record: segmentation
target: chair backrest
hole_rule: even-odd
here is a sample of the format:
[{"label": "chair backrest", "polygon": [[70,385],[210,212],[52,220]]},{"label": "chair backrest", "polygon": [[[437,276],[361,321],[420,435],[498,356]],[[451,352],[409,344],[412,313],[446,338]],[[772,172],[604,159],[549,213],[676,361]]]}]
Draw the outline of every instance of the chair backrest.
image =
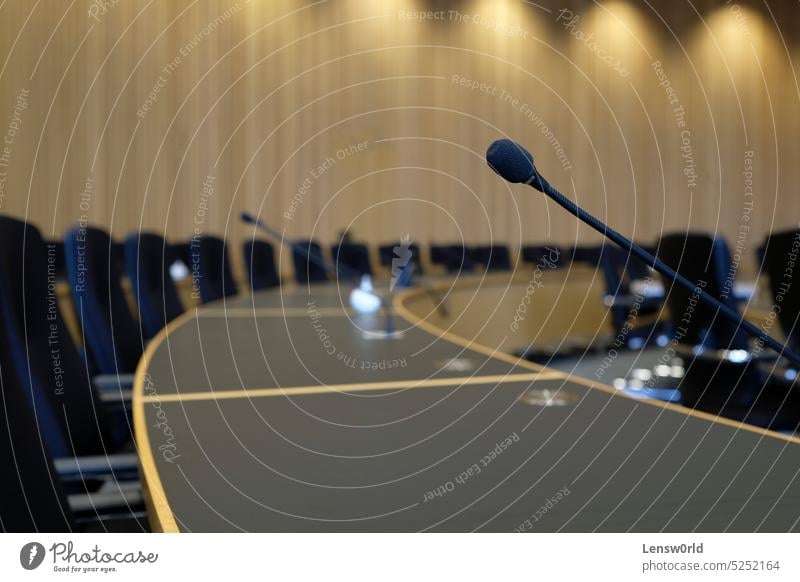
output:
[{"label": "chair backrest", "polygon": [[[630,284],[631,276],[626,267],[631,258],[627,252],[611,244],[607,244],[602,247],[599,259],[599,267],[605,283],[605,292],[606,296],[615,298],[619,296],[625,296],[631,293]],[[610,311],[615,337],[621,331],[630,312],[629,306],[612,304]],[[623,334],[626,340],[632,329]]]},{"label": "chair backrest", "polygon": [[[620,257],[624,257],[623,264],[626,272],[631,280],[642,280],[652,276],[651,265],[635,256],[623,250],[618,247],[614,246],[615,251]],[[656,249],[650,245],[644,244],[638,244],[645,250],[652,255],[656,255]]]},{"label": "chair backrest", "polygon": [[[767,242],[763,244],[758,246],[755,250],[757,265],[756,265],[759,270],[761,269],[765,262],[766,250]],[[767,236],[767,240],[770,238]]]},{"label": "chair backrest", "polygon": [[511,270],[511,262],[510,253],[508,247],[503,245],[481,245],[472,248],[472,257],[475,262],[484,266],[487,271],[507,271]]},{"label": "chair backrest", "polygon": [[0,531],[8,533],[37,532],[56,532],[71,531],[74,527],[71,511],[51,461],[46,435],[41,434],[42,419],[37,419],[31,407],[11,356],[12,348],[5,333],[0,333],[0,472],[4,476],[0,481]]},{"label": "chair backrest", "polygon": [[111,259],[116,266],[117,271],[121,274],[127,273],[126,259],[124,242],[119,242],[112,239],[111,244]]},{"label": "chair backrest", "polygon": [[[731,260],[729,250],[724,240],[700,233],[676,233],[662,237],[658,246],[659,258],[690,281],[704,284],[704,290],[733,309],[738,309],[732,291],[732,282],[727,280],[731,272]],[[681,343],[715,349],[748,349],[747,336],[721,315],[713,308],[698,300],[696,294],[665,278],[664,283],[667,293],[666,298],[674,333]]]},{"label": "chair backrest", "polygon": [[266,241],[254,239],[248,239],[243,244],[243,252],[250,283],[251,289],[256,290],[276,287],[280,286],[280,277],[278,273],[275,258],[274,248],[272,244]]},{"label": "chair backrest", "polygon": [[[403,249],[402,244],[399,240],[398,242],[379,246],[379,257],[380,263],[383,267],[392,268],[392,263],[395,258],[401,258],[395,251],[395,249]],[[412,243],[407,245],[408,250],[412,252],[411,261],[414,265],[414,275],[423,274],[423,270],[419,246]]]},{"label": "chair backrest", "polygon": [[[352,278],[353,274],[364,275],[372,275],[373,271],[370,263],[369,250],[367,246],[363,244],[351,243],[343,243],[331,245],[331,254],[333,258],[335,271],[339,279],[346,278]],[[340,265],[344,267],[340,270]]]},{"label": "chair backrest", "polygon": [[536,266],[552,268],[556,269],[564,266],[564,250],[560,247],[556,245],[524,245],[521,252],[523,261]]},{"label": "chair backrest", "polygon": [[612,296],[619,294],[627,295],[630,291],[629,279],[626,276],[625,266],[627,258],[627,253],[613,245],[609,244],[602,247],[602,250],[599,257],[599,266],[603,276],[606,288],[605,291],[607,295]]},{"label": "chair backrest", "polygon": [[171,263],[177,261],[181,262],[186,267],[187,271],[191,271],[192,263],[192,245],[191,241],[184,241],[182,242],[172,242],[169,246],[169,258]]},{"label": "chair backrest", "polygon": [[120,261],[114,250],[113,242],[108,234],[98,228],[78,226],[69,231],[65,237],[68,276],[74,303],[94,363],[101,374],[134,373],[142,352],[141,331],[129,308],[122,285],[122,273],[119,267]]},{"label": "chair backrest", "polygon": [[192,255],[191,260],[192,269],[198,270],[193,275],[199,278],[200,298],[203,304],[229,296],[239,293],[233,278],[227,251],[227,242],[220,238],[206,235],[192,241],[191,250]]},{"label": "chair backrest", "polygon": [[55,273],[58,280],[67,280],[67,270],[64,244],[63,240],[47,240],[46,243],[48,249],[48,253],[53,256],[55,263]]},{"label": "chair backrest", "polygon": [[[292,253],[296,279],[298,283],[303,284],[328,281],[328,274],[323,266],[324,262],[321,248],[319,244],[311,240],[295,241]],[[309,255],[316,258],[310,261]]]},{"label": "chair backrest", "polygon": [[134,294],[137,301],[139,315],[146,337],[150,338],[157,334],[165,325],[180,315],[184,310],[174,282],[170,274],[170,266],[173,255],[164,238],[155,233],[136,233],[129,236],[124,243],[125,261]]},{"label": "chair backrest", "polygon": [[778,318],[785,335],[787,344],[795,351],[800,350],[800,269],[795,266],[800,254],[800,230],[789,230],[769,235],[763,248],[763,263],[769,278],[773,305],[779,305]]},{"label": "chair backrest", "polygon": [[46,248],[38,229],[22,221],[8,217],[0,217],[0,248],[16,250],[0,253],[0,311],[2,318],[0,329],[4,344],[8,346],[20,381],[51,454],[57,457],[102,454],[111,447],[110,421],[89,377],[86,363],[81,359],[62,317],[55,289],[55,276],[50,249]]},{"label": "chair backrest", "polygon": [[[607,291],[609,295],[613,295],[618,287],[617,293],[629,293],[630,283],[635,280],[642,280],[652,276],[649,266],[635,255],[611,243],[607,243],[601,247],[599,263],[607,283]],[[654,249],[643,247],[653,255]]]},{"label": "chair backrest", "polygon": [[457,272],[470,272],[474,270],[474,263],[472,259],[470,249],[463,245],[459,244],[452,244],[448,245],[431,245],[430,249],[431,263],[444,266],[448,272],[452,273]]},{"label": "chair backrest", "polygon": [[596,267],[600,265],[601,257],[605,245],[594,245],[590,246],[577,246],[570,249],[567,254],[573,264],[576,263],[582,263],[592,267]]}]

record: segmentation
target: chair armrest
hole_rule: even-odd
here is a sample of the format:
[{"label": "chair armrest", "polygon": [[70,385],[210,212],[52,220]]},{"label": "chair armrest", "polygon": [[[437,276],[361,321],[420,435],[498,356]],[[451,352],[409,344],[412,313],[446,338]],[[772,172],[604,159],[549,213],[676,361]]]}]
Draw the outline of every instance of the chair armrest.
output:
[{"label": "chair armrest", "polygon": [[130,475],[134,479],[138,479],[138,459],[136,454],[132,453],[116,454],[108,456],[103,455],[54,459],[54,465],[58,476],[63,480],[83,480],[87,478],[101,478],[111,476],[120,479]]},{"label": "chair armrest", "polygon": [[85,494],[74,494],[68,496],[68,502],[71,510],[76,514],[87,513],[105,513],[107,510],[117,508],[128,511],[143,506],[144,502],[143,495],[140,489],[120,489],[122,490]]},{"label": "chair armrest", "polygon": [[[150,527],[141,523],[147,524],[147,515],[141,490],[123,489],[118,491],[98,493],[69,495],[67,500],[74,517],[75,522],[80,530],[89,532],[110,531],[149,531]],[[113,523],[125,524],[125,528],[120,530]]]},{"label": "chair armrest", "polygon": [[94,384],[99,391],[104,392],[112,392],[117,393],[121,390],[123,391],[127,390],[130,391],[133,387],[135,376],[134,374],[122,374],[118,375],[110,374],[101,374],[93,377]]},{"label": "chair armrest", "polygon": [[132,401],[132,389],[123,389],[125,390],[111,391],[100,391],[100,399],[103,403],[110,404],[118,404],[127,408]]},{"label": "chair armrest", "polygon": [[113,375],[112,374],[93,376],[93,382],[99,393],[100,399],[109,409],[129,411],[131,409],[132,395],[132,388],[134,380],[134,375],[130,374]]}]

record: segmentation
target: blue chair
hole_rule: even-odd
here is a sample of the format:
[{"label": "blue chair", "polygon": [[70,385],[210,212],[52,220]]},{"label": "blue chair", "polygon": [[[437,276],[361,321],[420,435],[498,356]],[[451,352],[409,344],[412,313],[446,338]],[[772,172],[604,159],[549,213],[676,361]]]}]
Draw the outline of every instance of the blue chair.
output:
[{"label": "blue chair", "polygon": [[147,338],[152,338],[168,323],[183,313],[184,309],[174,282],[170,274],[170,267],[173,256],[171,249],[162,236],[152,233],[136,233],[129,236],[124,243],[125,258],[128,274],[137,303],[140,320]]},{"label": "blue chair", "polygon": [[[649,341],[662,339],[666,342],[664,324],[656,320],[651,323],[642,325],[637,322],[639,317],[657,318],[663,304],[663,297],[635,297],[631,289],[631,282],[639,277],[633,276],[637,271],[629,269],[630,264],[635,261],[644,266],[646,274],[646,267],[639,259],[613,244],[603,245],[600,257],[600,268],[606,285],[606,303],[610,308],[612,324],[616,344],[611,344],[614,349],[626,348],[637,349],[645,346]],[[633,321],[628,319],[633,315],[637,316]]]},{"label": "blue chair", "polygon": [[0,482],[0,528],[4,532],[54,532],[73,531],[75,525],[62,485],[57,475],[47,448],[38,429],[41,425],[29,407],[25,392],[16,381],[8,354],[10,347],[4,340],[4,334],[0,334],[0,426],[0,469],[5,477]]},{"label": "blue chair", "polygon": [[507,246],[499,245],[480,245],[472,248],[472,257],[475,263],[483,265],[487,271],[507,271],[511,270],[511,260],[509,250]]},{"label": "blue chair", "polygon": [[[334,267],[337,274],[338,278],[343,279],[351,278],[355,274],[362,275],[366,274],[371,276],[373,272],[371,267],[368,247],[364,244],[350,243],[343,243],[331,245],[331,252],[334,262]],[[340,269],[340,265],[344,266],[344,269]]]},{"label": "blue chair", "polygon": [[469,248],[460,244],[451,244],[447,245],[431,245],[430,249],[431,263],[444,266],[448,273],[467,272],[472,272],[474,269],[474,263],[471,256],[471,252]]},{"label": "blue chair", "polygon": [[[765,407],[772,408],[757,396],[766,383],[765,375],[758,369],[757,362],[749,358],[749,340],[747,335],[713,308],[698,300],[690,290],[665,278],[666,298],[676,351],[684,357],[686,373],[680,383],[681,401],[684,405],[736,418],[743,418],[744,411],[751,410],[748,421],[760,424],[765,422],[762,412]],[[658,245],[660,259],[689,280],[703,283],[705,291],[735,311],[739,304],[733,295],[733,282],[729,278],[732,272],[730,251],[724,240],[705,233],[682,232],[667,235],[661,238]],[[774,383],[769,392],[786,394],[785,389]],[[730,360],[724,354],[741,353],[741,360]]]},{"label": "blue chair", "polygon": [[114,407],[125,394],[119,386],[110,385],[107,392],[100,392],[89,374],[88,367],[77,351],[64,321],[56,298],[51,275],[48,271],[47,251],[38,229],[14,218],[0,216],[0,247],[17,251],[0,253],[0,311],[2,318],[0,333],[11,354],[15,368],[51,454],[57,457],[80,455],[101,455],[121,448],[132,439],[127,421],[115,422]]},{"label": "blue chair", "polygon": [[785,336],[787,345],[795,351],[800,351],[800,279],[800,272],[787,268],[792,262],[797,260],[798,250],[800,250],[800,230],[793,229],[770,234],[761,249],[762,254],[761,262],[769,278],[770,288],[772,295],[772,305],[781,305],[777,315]]},{"label": "blue chair", "polygon": [[[703,281],[707,292],[734,310],[738,310],[738,302],[733,295],[733,281],[727,280],[732,271],[730,252],[724,240],[707,234],[687,232],[670,234],[662,237],[659,243],[659,258],[676,271],[691,281]],[[717,313],[715,309],[693,298],[691,291],[666,279],[667,295],[666,300],[674,330],[686,330],[680,336],[680,343],[715,350],[748,349],[748,337],[733,324]]]},{"label": "blue chair", "polygon": [[[34,413],[12,357],[14,350],[7,333],[0,331],[0,472],[4,477],[0,482],[0,531],[5,533],[95,531],[148,531],[140,486],[136,483],[116,483],[117,487],[107,487],[101,495],[87,493],[87,477],[114,477],[102,467],[113,462],[104,463],[104,457],[92,459],[61,459],[54,462],[50,454],[49,439],[41,433],[43,419]],[[67,492],[71,484],[77,493],[68,497]]]},{"label": "blue chair", "polygon": [[[325,282],[329,280],[325,267],[320,245],[313,241],[307,240],[295,242],[292,251],[296,280],[299,284],[303,284]],[[314,257],[314,260],[310,260],[309,256]]]},{"label": "blue chair", "polygon": [[117,271],[121,274],[126,273],[126,262],[124,242],[120,243],[112,239],[111,244],[111,260],[115,263]]},{"label": "blue chair", "polygon": [[185,241],[183,242],[179,242],[169,243],[169,258],[171,263],[178,261],[186,267],[187,271],[191,272],[193,255],[192,250],[192,245],[191,241]]},{"label": "blue chair", "polygon": [[198,272],[192,274],[199,278],[200,298],[203,304],[237,294],[238,289],[231,271],[227,250],[227,243],[222,239],[212,236],[203,236],[192,242],[191,247],[191,270]]},{"label": "blue chair", "polygon": [[262,240],[253,239],[247,240],[243,243],[243,252],[249,278],[251,290],[257,290],[278,287],[281,283],[276,264],[274,248],[272,244]]},{"label": "blue chair", "polygon": [[46,243],[48,254],[48,261],[53,263],[56,279],[61,280],[67,280],[67,272],[65,252],[64,242],[61,240],[48,240]]},{"label": "blue chair", "polygon": [[119,258],[114,250],[113,242],[107,233],[97,228],[79,226],[70,230],[65,237],[68,276],[74,302],[92,359],[99,373],[109,375],[130,374],[134,373],[142,352],[142,331],[131,313],[122,285],[122,275]]}]

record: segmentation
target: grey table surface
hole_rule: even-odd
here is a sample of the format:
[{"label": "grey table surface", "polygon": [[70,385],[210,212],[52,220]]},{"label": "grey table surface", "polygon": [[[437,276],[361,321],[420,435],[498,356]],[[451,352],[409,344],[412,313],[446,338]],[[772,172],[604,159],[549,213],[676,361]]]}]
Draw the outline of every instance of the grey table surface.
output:
[{"label": "grey table surface", "polygon": [[[397,317],[394,322],[402,337],[381,339],[385,316],[353,316],[346,308],[346,289],[325,285],[264,292],[212,304],[177,321],[153,347],[143,370],[147,389],[135,398],[147,442],[151,495],[163,495],[160,513],[169,513],[180,531],[498,531],[795,531],[800,529],[800,445],[795,440],[737,426],[586,385],[557,372],[542,372],[465,348]],[[545,393],[566,401],[562,406],[539,406],[530,396]]]}]

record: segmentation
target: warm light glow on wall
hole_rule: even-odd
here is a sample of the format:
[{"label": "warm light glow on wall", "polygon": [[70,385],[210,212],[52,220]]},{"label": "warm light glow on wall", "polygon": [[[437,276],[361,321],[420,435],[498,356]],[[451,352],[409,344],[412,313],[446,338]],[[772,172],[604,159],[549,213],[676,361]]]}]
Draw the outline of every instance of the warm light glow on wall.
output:
[{"label": "warm light glow on wall", "polygon": [[531,35],[540,35],[544,33],[541,27],[542,19],[546,17],[547,13],[527,3],[516,0],[473,0],[462,5],[456,4],[450,8],[467,13],[474,19],[473,23],[485,30],[491,30],[500,39],[508,39],[520,41],[530,40]]},{"label": "warm light glow on wall", "polygon": [[593,27],[599,37],[613,44],[618,48],[634,48],[640,46],[646,48],[651,32],[643,18],[640,10],[631,3],[616,0],[593,5],[590,11],[590,17],[593,23]]},{"label": "warm light glow on wall", "polygon": [[764,46],[770,42],[771,33],[767,31],[761,14],[746,7],[734,3],[718,7],[706,17],[707,30],[702,30],[702,38],[703,48],[710,51],[719,52],[726,61],[729,67],[734,68],[739,64],[749,67],[752,63],[752,57],[761,53],[768,47]]}]

